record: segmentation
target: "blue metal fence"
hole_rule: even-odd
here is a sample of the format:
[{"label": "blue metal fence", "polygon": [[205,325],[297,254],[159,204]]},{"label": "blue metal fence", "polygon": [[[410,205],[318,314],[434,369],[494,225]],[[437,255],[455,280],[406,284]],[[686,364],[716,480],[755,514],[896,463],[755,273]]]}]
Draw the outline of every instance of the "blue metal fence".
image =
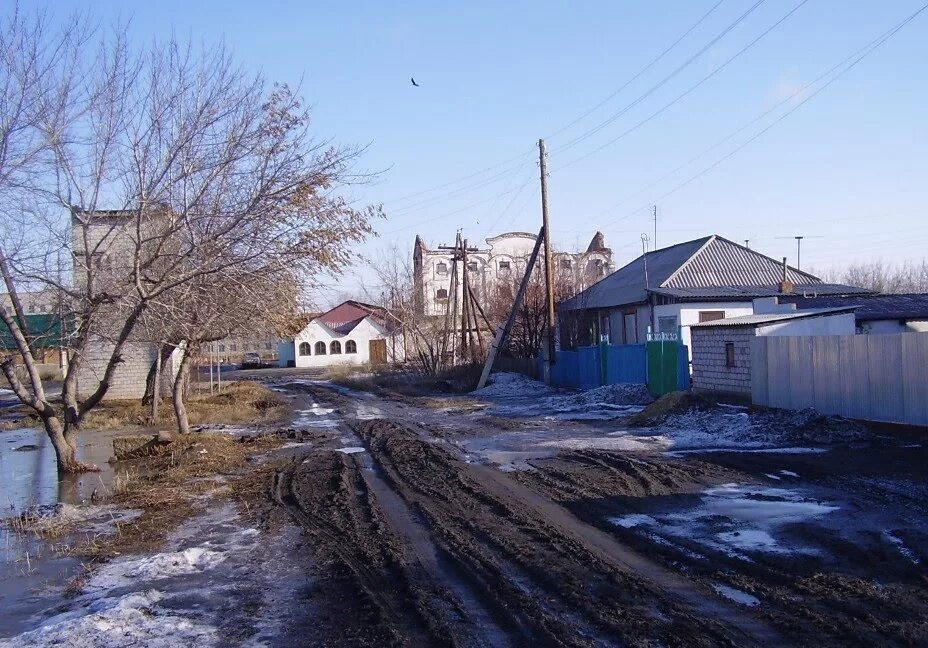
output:
[{"label": "blue metal fence", "polygon": [[[556,360],[551,370],[551,381],[554,386],[588,389],[610,384],[627,383],[647,384],[648,380],[648,368],[645,344],[628,345],[604,345],[579,348],[574,351],[556,351]],[[689,389],[690,382],[687,346],[678,345],[678,389]]]}]

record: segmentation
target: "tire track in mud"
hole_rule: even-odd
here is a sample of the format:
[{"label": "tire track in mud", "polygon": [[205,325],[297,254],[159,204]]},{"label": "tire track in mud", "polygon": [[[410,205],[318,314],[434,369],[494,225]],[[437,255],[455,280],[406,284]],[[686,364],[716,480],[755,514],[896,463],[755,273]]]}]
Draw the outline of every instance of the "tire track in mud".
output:
[{"label": "tire track in mud", "polygon": [[453,573],[430,540],[427,531],[397,495],[379,477],[364,454],[346,454],[328,451],[311,455],[277,474],[273,488],[275,501],[287,507],[313,542],[312,551],[322,570],[320,577],[323,617],[336,618],[319,639],[318,645],[424,646],[429,645],[469,646],[510,646],[510,628],[499,627],[490,611],[481,602],[478,595]]},{"label": "tire track in mud", "polygon": [[777,633],[747,613],[706,595],[683,578],[629,550],[608,535],[575,519],[567,510],[521,486],[497,470],[465,464],[405,426],[387,420],[359,421],[355,426],[392,487],[427,520],[435,541],[484,592],[486,598],[532,634],[532,643],[552,645],[642,645],[657,641],[663,645],[698,646],[778,642]]}]

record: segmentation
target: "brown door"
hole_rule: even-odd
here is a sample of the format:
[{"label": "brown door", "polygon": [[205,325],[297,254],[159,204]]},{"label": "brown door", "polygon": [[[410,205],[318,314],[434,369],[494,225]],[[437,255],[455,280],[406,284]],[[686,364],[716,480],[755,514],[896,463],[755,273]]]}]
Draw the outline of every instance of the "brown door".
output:
[{"label": "brown door", "polygon": [[374,339],[369,341],[369,356],[371,364],[382,364],[387,362],[387,353],[386,340],[382,339]]}]

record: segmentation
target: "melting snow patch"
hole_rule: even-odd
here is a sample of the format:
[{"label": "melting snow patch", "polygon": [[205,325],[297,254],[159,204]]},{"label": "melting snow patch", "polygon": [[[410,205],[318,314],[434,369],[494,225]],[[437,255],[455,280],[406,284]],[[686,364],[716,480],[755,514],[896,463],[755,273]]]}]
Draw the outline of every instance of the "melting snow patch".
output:
[{"label": "melting snow patch", "polygon": [[654,525],[658,523],[653,517],[642,514],[630,514],[628,515],[610,518],[609,521],[614,524],[623,528],[631,528],[646,525]]},{"label": "melting snow patch", "polygon": [[550,447],[574,450],[594,449],[631,452],[645,452],[666,447],[666,439],[658,437],[608,436],[606,437],[591,437],[556,440],[539,443],[543,447]]},{"label": "melting snow patch", "polygon": [[768,473],[765,473],[765,476],[773,480],[780,481],[781,477],[780,476]]},{"label": "melting snow patch", "polygon": [[142,645],[154,648],[165,648],[181,645],[216,645],[217,637],[215,628],[197,623],[179,616],[161,611],[155,605],[164,597],[156,589],[115,598],[106,598],[95,601],[90,605],[88,614],[75,618],[66,614],[51,619],[42,626],[6,641],[0,639],[0,648],[9,648],[26,645],[40,648],[66,645],[72,648],[113,648],[132,645]]},{"label": "melting snow patch", "polygon": [[888,530],[884,530],[883,535],[889,542],[896,546],[900,553],[914,564],[919,564],[920,560],[910,548],[906,547],[903,540]]},{"label": "melting snow patch", "polygon": [[505,372],[499,372],[491,375],[489,384],[481,389],[475,390],[472,394],[485,397],[499,398],[514,397],[527,397],[552,393],[551,389],[542,383],[531,379],[521,374]]},{"label": "melting snow patch", "polygon": [[361,453],[366,451],[364,447],[351,446],[349,447],[345,447],[336,449],[336,451],[346,454],[350,454]]},{"label": "melting snow patch", "polygon": [[780,474],[783,475],[791,477],[798,478],[799,476],[798,474],[792,471],[786,470],[779,470]]},{"label": "melting snow patch", "polygon": [[838,507],[809,499],[797,492],[789,489],[733,484],[725,484],[705,491],[700,503],[691,508],[666,512],[653,512],[648,515],[638,514],[608,519],[611,523],[627,528],[648,527],[648,534],[693,541],[734,557],[749,560],[744,552],[792,553],[809,551],[803,548],[783,545],[776,532],[784,525],[808,520],[836,511]]},{"label": "melting snow patch", "polygon": [[760,600],[747,592],[719,583],[713,583],[712,586],[718,594],[737,603],[752,607],[760,606]]},{"label": "melting snow patch", "polygon": [[150,581],[209,570],[225,560],[226,554],[201,547],[193,547],[182,551],[156,554],[135,559],[113,562],[104,566],[88,583],[88,590],[106,590],[131,584],[139,580]]}]

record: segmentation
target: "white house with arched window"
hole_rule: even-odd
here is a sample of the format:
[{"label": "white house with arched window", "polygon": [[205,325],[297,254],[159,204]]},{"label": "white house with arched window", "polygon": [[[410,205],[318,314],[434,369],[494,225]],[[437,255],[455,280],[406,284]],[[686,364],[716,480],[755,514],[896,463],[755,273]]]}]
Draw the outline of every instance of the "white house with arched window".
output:
[{"label": "white house with arched window", "polygon": [[342,364],[360,365],[403,362],[405,358],[405,340],[399,320],[385,309],[351,300],[343,303],[315,318],[294,337],[294,363],[296,367],[324,367]]}]

